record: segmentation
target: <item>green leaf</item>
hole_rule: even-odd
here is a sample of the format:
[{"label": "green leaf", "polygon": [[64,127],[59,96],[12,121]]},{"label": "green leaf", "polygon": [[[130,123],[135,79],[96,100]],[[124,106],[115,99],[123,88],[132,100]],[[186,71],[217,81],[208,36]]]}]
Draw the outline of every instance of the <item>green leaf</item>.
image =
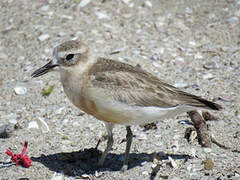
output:
[{"label": "green leaf", "polygon": [[55,86],[56,85],[53,85],[51,86],[47,89],[43,89],[42,94],[44,96],[49,96],[52,92]]}]

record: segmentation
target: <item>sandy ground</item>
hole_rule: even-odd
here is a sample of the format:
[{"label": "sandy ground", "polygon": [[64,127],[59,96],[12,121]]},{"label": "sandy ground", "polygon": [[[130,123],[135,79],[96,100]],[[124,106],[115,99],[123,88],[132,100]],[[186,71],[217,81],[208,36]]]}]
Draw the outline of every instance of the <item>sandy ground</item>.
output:
[{"label": "sandy ground", "polygon": [[[103,124],[99,121],[75,108],[65,96],[57,74],[53,73],[32,80],[30,76],[33,71],[47,62],[47,58],[51,57],[53,47],[66,40],[73,39],[78,39],[86,43],[100,56],[107,57],[135,65],[139,64],[144,69],[154,74],[168,82],[186,91],[215,101],[225,107],[222,111],[214,113],[220,120],[208,122],[211,134],[220,142],[234,149],[240,149],[240,56],[240,0],[171,0],[167,1],[161,0],[150,1],[138,0],[107,0],[91,1],[85,6],[86,1],[74,0],[0,0],[0,89],[0,126],[9,123],[18,123],[20,128],[14,131],[10,138],[0,138],[0,179],[17,179],[21,178],[36,179],[78,179],[82,178],[91,179],[154,179],[151,175],[152,170],[158,163],[162,164],[155,178],[182,179],[240,179],[240,153],[229,150],[225,150],[213,144],[212,149],[203,149],[196,140],[190,145],[184,137],[185,128],[192,126],[189,117],[185,114],[172,119],[165,120],[157,123],[157,129],[145,131],[139,126],[131,127],[135,136],[133,141],[130,159],[130,169],[123,174],[119,170],[123,162],[125,147],[124,138],[126,134],[124,126],[116,126],[114,130],[114,144],[113,149],[109,155],[103,168],[97,168],[96,164],[99,157],[96,153],[91,153],[91,148],[95,147],[97,141],[105,131]],[[9,164],[10,158],[4,153],[8,147],[14,152],[21,152],[24,141],[29,141],[27,153],[33,160],[31,168],[25,168]],[[44,134],[39,127],[32,126],[40,118],[48,124],[50,131]],[[211,158],[214,164],[210,171],[203,167],[206,158]],[[56,86],[48,97],[43,97],[42,91],[52,85]],[[100,145],[99,150],[105,149],[106,141]],[[169,156],[175,163],[169,163]]]}]

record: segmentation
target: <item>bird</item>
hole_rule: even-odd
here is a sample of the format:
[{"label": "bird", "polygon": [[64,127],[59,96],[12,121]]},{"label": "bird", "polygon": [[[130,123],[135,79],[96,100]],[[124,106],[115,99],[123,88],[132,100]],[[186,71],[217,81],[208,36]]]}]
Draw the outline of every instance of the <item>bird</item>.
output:
[{"label": "bird", "polygon": [[105,159],[113,144],[113,129],[115,125],[124,125],[127,131],[126,138],[127,139],[124,160],[122,169],[127,170],[128,166],[129,154],[132,142],[133,135],[131,129],[131,125],[143,125],[168,118],[172,118],[177,115],[190,111],[200,109],[217,110],[221,110],[222,106],[198,96],[185,92],[161,80],[156,76],[144,70],[140,67],[95,55],[87,45],[78,40],[69,40],[60,44],[53,49],[53,56],[48,63],[32,73],[32,78],[38,77],[52,71],[56,71],[60,73],[60,78],[65,94],[75,106],[86,113],[91,115],[105,124],[107,135],[107,145],[99,160],[98,165],[103,166]]}]

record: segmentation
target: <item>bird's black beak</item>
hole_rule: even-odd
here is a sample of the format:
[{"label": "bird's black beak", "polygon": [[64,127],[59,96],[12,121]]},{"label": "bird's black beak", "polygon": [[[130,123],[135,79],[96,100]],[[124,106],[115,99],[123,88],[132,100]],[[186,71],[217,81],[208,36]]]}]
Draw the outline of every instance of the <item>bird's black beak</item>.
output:
[{"label": "bird's black beak", "polygon": [[31,76],[32,76],[32,78],[38,77],[43,75],[47,73],[52,70],[53,70],[54,67],[58,66],[58,64],[53,64],[53,60],[51,60],[51,61],[47,63],[47,64],[33,72]]}]

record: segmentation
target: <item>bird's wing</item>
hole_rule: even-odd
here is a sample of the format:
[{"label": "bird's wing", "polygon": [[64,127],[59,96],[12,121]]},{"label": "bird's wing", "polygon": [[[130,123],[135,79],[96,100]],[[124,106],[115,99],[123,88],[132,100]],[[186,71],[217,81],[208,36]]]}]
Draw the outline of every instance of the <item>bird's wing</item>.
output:
[{"label": "bird's wing", "polygon": [[215,109],[219,108],[217,104],[213,103],[201,98],[182,91],[160,80],[155,76],[145,71],[138,67],[133,66],[119,62],[107,59],[101,58],[94,64],[89,72],[91,84],[96,87],[103,88],[105,92],[111,96],[117,101],[136,106],[154,106],[164,108],[168,108],[175,107],[181,105],[186,105],[205,108],[211,109]]}]

